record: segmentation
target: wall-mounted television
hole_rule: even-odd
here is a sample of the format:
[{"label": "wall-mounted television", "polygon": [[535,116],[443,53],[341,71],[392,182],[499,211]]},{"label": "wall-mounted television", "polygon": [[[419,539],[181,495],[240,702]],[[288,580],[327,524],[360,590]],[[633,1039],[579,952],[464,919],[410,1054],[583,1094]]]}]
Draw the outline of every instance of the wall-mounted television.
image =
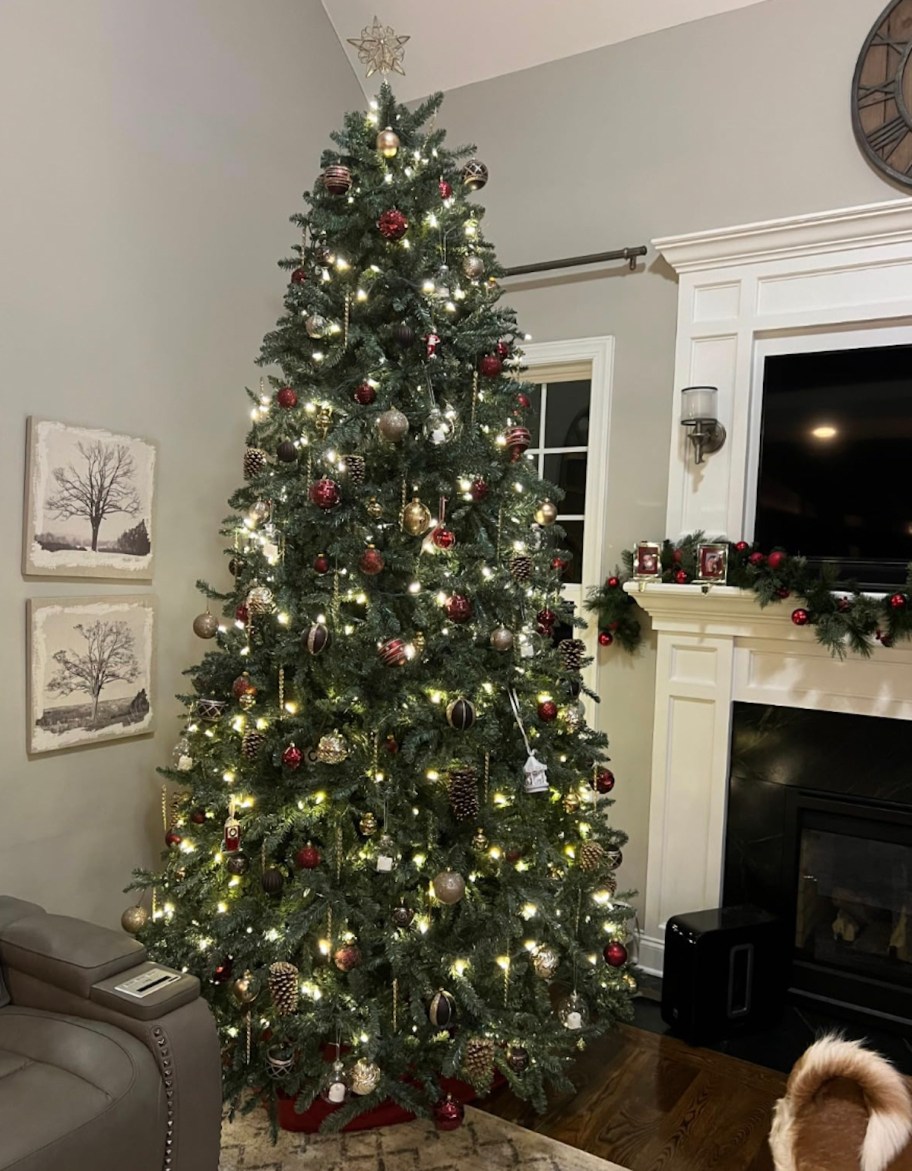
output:
[{"label": "wall-mounted television", "polygon": [[839,562],[840,576],[872,589],[896,587],[905,580],[906,566],[912,559],[912,344],[767,355],[764,363],[760,455],[754,538],[765,550],[777,544],[807,557],[810,563]]}]

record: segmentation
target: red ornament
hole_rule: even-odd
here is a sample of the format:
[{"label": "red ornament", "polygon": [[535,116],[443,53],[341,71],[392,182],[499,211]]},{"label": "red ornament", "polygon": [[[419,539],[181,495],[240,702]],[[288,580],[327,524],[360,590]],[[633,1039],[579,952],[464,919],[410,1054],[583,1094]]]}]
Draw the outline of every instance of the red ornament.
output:
[{"label": "red ornament", "polygon": [[456,1131],[463,1123],[465,1110],[462,1104],[449,1097],[446,1100],[436,1103],[434,1107],[434,1121],[436,1129],[443,1132]]},{"label": "red ornament", "polygon": [[620,584],[620,579],[616,576],[611,576],[606,579],[606,586],[611,589],[615,589],[619,588]]},{"label": "red ornament", "polygon": [[551,560],[551,568],[558,573],[563,573],[568,567],[569,563],[566,559],[556,556]]},{"label": "red ornament", "polygon": [[676,548],[673,552],[672,557],[674,563],[679,564],[683,561],[683,552],[680,548]]},{"label": "red ornament", "polygon": [[802,608],[798,608],[792,612],[791,617],[792,622],[797,626],[805,626],[809,624],[810,620],[810,616],[807,610]]},{"label": "red ornament", "polygon": [[685,584],[689,581],[689,576],[686,571],[682,569],[677,569],[674,574],[674,581],[678,584]]},{"label": "red ornament", "polygon": [[291,272],[291,282],[298,285],[306,283],[307,278],[307,270],[303,267],[298,267]]},{"label": "red ornament", "polygon": [[548,635],[552,633],[553,627],[557,620],[557,616],[552,610],[545,608],[538,612],[536,616],[536,621],[538,632],[543,635]]},{"label": "red ornament", "polygon": [[375,575],[380,573],[385,567],[385,562],[381,553],[371,545],[362,554],[359,563],[360,570],[367,575]]},{"label": "red ornament", "polygon": [[773,550],[769,555],[767,559],[767,563],[772,570],[777,570],[784,564],[787,558],[787,554],[781,550]]},{"label": "red ornament", "polygon": [[394,736],[391,734],[385,738],[384,745],[386,751],[392,755],[398,754],[399,749],[399,745]]},{"label": "red ornament", "polygon": [[213,973],[212,981],[216,984],[221,984],[225,983],[230,979],[233,969],[233,965],[230,958],[225,958],[222,962],[217,965]]},{"label": "red ornament", "polygon": [[479,371],[482,376],[488,378],[496,378],[501,375],[503,368],[503,364],[502,359],[495,354],[484,355],[480,360],[479,365]]},{"label": "red ornament", "polygon": [[300,869],[310,870],[315,869],[320,865],[322,858],[319,850],[313,844],[309,843],[297,851],[295,855],[295,865]]},{"label": "red ornament", "polygon": [[403,666],[408,660],[408,655],[404,641],[398,638],[390,640],[381,646],[380,651],[381,661],[387,666]]},{"label": "red ornament", "polygon": [[223,828],[223,847],[225,852],[233,854],[238,852],[240,847],[241,831],[240,822],[234,817],[233,813],[229,813]]},{"label": "red ornament", "polygon": [[516,404],[519,409],[524,410],[531,408],[531,400],[528,395],[523,392],[521,392],[516,395]]},{"label": "red ornament", "polygon": [[236,621],[246,624],[249,619],[249,613],[247,605],[245,603],[241,603],[236,607],[235,614]]},{"label": "red ornament", "polygon": [[382,213],[377,223],[378,229],[384,238],[391,241],[398,241],[406,234],[409,225],[406,216],[397,209],[391,209]]},{"label": "red ornament", "polygon": [[471,618],[473,611],[472,603],[467,597],[457,594],[453,594],[448,599],[445,605],[445,609],[448,617],[455,623],[463,623],[467,621]]},{"label": "red ornament", "polygon": [[498,357],[505,360],[510,357],[512,350],[509,340],[505,339],[498,340],[496,347],[496,353]]},{"label": "red ornament", "polygon": [[309,497],[311,501],[323,510],[328,510],[338,505],[341,498],[338,485],[332,479],[324,478],[314,482],[311,486],[309,492]]},{"label": "red ornament", "polygon": [[606,794],[612,791],[615,786],[615,777],[613,773],[610,769],[599,769],[593,781],[592,786],[599,794]]},{"label": "red ornament", "polygon": [[300,767],[303,757],[303,752],[293,744],[286,747],[282,755],[282,762],[285,767],[290,770],[295,770]]},{"label": "red ornament", "polygon": [[906,610],[908,603],[908,599],[904,594],[898,593],[891,596],[889,600],[890,607],[894,610],[899,611]]},{"label": "red ornament", "polygon": [[621,967],[627,962],[628,956],[626,947],[618,941],[613,941],[604,948],[603,955],[606,962],[613,967]]},{"label": "red ornament", "polygon": [[750,564],[756,567],[761,567],[766,563],[766,559],[765,555],[758,551],[751,553],[748,559]]},{"label": "red ornament", "polygon": [[504,855],[506,863],[515,864],[523,857],[523,850],[518,847],[511,847],[506,850]]},{"label": "red ornament", "polygon": [[249,694],[256,694],[256,689],[250,680],[249,675],[244,674],[236,678],[232,685],[232,694],[237,699]]},{"label": "red ornament", "polygon": [[543,700],[538,705],[537,711],[539,719],[545,722],[551,722],[556,719],[558,712],[558,705],[552,700]]},{"label": "red ornament", "polygon": [[373,404],[376,398],[376,393],[375,388],[365,381],[356,387],[353,396],[355,401],[361,405],[369,405]]},{"label": "red ornament", "polygon": [[343,972],[348,972],[358,967],[362,962],[362,954],[358,946],[354,944],[346,944],[336,950],[333,956],[333,960],[336,967]]},{"label": "red ornament", "polygon": [[489,492],[489,487],[485,481],[481,478],[476,478],[472,483],[470,489],[470,496],[474,502],[481,502],[486,498]]},{"label": "red ornament", "polygon": [[165,835],[165,842],[168,847],[174,847],[180,845],[183,839],[181,835],[174,830],[170,830]]},{"label": "red ornament", "polygon": [[840,597],[837,601],[837,611],[841,613],[847,613],[851,608],[852,603],[847,597]]},{"label": "red ornament", "polygon": [[443,550],[448,550],[453,548],[456,543],[456,536],[452,531],[442,526],[438,526],[433,531],[431,535],[431,540],[436,547]]},{"label": "red ornament", "polygon": [[206,823],[206,810],[203,808],[195,808],[190,815],[190,819],[193,824],[202,825]]},{"label": "red ornament", "polygon": [[291,386],[286,386],[279,389],[276,395],[276,400],[279,406],[285,409],[290,409],[296,406],[298,401],[298,397],[296,392]]},{"label": "red ornament", "polygon": [[319,554],[314,560],[313,565],[314,571],[321,575],[328,572],[330,568],[329,558],[324,554]]},{"label": "red ornament", "polygon": [[614,641],[614,635],[609,631],[603,630],[598,633],[598,641],[600,646],[604,647],[608,647],[612,645]]},{"label": "red ornament", "polygon": [[512,462],[517,462],[525,451],[531,446],[531,434],[527,428],[520,426],[515,426],[508,429],[505,433],[505,444],[509,452]]},{"label": "red ornament", "polygon": [[449,182],[441,178],[438,183],[438,188],[441,198],[445,200],[451,198],[453,193],[453,189]]},{"label": "red ornament", "polygon": [[436,332],[431,332],[425,336],[424,340],[426,345],[426,356],[430,359],[437,359],[437,351],[442,339]]},{"label": "red ornament", "polygon": [[791,592],[786,586],[782,586],[777,588],[776,592],[776,596],[781,599],[784,600],[790,597]]},{"label": "red ornament", "polygon": [[748,542],[742,540],[736,543],[735,548],[737,552],[741,553],[745,553],[749,548]]}]

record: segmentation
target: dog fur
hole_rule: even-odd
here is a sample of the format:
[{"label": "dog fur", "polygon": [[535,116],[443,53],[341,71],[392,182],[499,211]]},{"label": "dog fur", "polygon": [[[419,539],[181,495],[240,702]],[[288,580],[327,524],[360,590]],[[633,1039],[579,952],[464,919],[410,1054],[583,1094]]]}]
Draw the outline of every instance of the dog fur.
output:
[{"label": "dog fur", "polygon": [[882,1057],[859,1044],[828,1035],[811,1046],[797,1062],[789,1077],[786,1094],[775,1106],[770,1141],[776,1171],[912,1171],[912,1100],[904,1078]]}]

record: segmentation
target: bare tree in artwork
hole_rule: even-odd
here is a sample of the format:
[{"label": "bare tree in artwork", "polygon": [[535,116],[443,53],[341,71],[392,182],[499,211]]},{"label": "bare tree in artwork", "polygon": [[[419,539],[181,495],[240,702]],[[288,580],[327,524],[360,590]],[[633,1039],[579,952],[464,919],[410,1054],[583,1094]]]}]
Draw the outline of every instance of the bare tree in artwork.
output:
[{"label": "bare tree in artwork", "polygon": [[83,654],[61,649],[52,656],[58,667],[58,671],[47,684],[47,691],[65,696],[84,691],[92,700],[91,724],[96,722],[100,696],[105,687],[114,681],[133,682],[140,672],[135,652],[134,635],[125,621],[99,621],[87,626],[78,623],[73,629],[81,635],[86,644]]},{"label": "bare tree in artwork", "polygon": [[78,467],[73,463],[54,469],[52,474],[58,488],[47,501],[47,509],[58,519],[86,517],[91,527],[91,549],[97,552],[99,529],[105,518],[118,512],[133,516],[140,510],[140,499],[134,484],[135,470],[134,457],[125,444],[106,444],[97,440],[90,443],[79,442],[77,447],[82,459]]}]

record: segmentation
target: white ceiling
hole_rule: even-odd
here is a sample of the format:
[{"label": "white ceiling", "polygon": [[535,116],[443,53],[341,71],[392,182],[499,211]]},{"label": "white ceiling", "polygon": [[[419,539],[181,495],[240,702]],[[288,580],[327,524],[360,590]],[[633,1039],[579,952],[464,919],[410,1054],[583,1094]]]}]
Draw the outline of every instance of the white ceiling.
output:
[{"label": "white ceiling", "polygon": [[405,77],[391,75],[398,99],[411,100],[438,90],[448,90],[626,40],[665,28],[759,3],[764,0],[322,0],[326,10],[367,96],[372,96],[380,86],[377,74],[367,82],[355,49],[346,42],[355,37],[378,16],[382,23],[411,38],[405,48]]}]

